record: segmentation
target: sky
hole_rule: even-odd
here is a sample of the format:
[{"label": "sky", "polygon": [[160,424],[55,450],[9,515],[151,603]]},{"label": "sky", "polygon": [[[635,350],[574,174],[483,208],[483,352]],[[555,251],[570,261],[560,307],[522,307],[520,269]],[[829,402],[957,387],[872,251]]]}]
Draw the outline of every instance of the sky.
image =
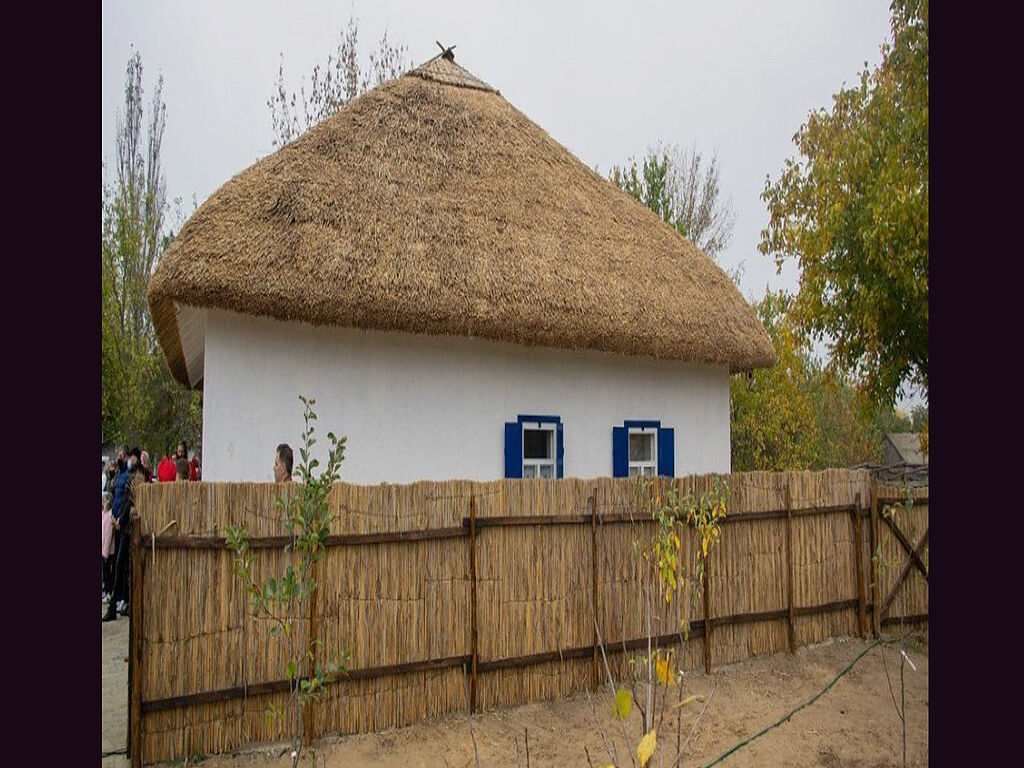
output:
[{"label": "sky", "polygon": [[316,62],[326,63],[352,13],[358,19],[363,62],[386,30],[389,41],[406,45],[413,67],[438,54],[436,41],[455,46],[455,61],[489,84],[586,164],[604,174],[659,142],[673,142],[718,156],[723,194],[730,198],[736,216],[732,239],[718,261],[729,272],[742,263],[741,290],[748,299],[759,300],[767,288],[795,290],[799,272],[791,261],[778,274],[774,261],[756,250],[768,218],[761,196],[767,177],[777,178],[787,158],[796,156],[792,138],[811,110],[826,107],[842,84],[854,84],[860,71],[881,61],[880,47],[889,37],[889,0],[779,0],[646,2],[432,1],[278,2],[119,0],[102,4],[102,160],[113,161],[117,113],[122,110],[125,67],[134,47],[141,53],[146,101],[161,74],[167,119],[161,155],[169,199],[182,198],[186,213],[239,172],[273,150],[268,104],[283,57],[286,84],[296,91]]}]

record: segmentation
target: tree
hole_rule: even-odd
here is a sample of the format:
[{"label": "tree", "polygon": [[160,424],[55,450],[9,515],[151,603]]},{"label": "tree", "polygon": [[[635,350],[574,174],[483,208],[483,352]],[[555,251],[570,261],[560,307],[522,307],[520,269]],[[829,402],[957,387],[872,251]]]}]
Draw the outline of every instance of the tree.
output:
[{"label": "tree", "polygon": [[182,439],[198,442],[201,425],[200,396],[177,385],[170,376],[157,343],[145,296],[147,283],[171,235],[166,230],[168,207],[160,154],[165,124],[165,106],[162,99],[162,77],[157,78],[143,140],[144,110],[141,55],[136,51],[127,61],[124,112],[117,117],[115,178],[108,182],[106,164],[102,186],[101,259],[101,418],[103,441],[127,442],[160,450]]},{"label": "tree", "polygon": [[922,404],[912,408],[911,413],[911,431],[920,433],[927,430],[929,410],[927,405]]},{"label": "tree", "polygon": [[788,320],[788,312],[792,299],[786,293],[769,291],[755,307],[776,349],[778,360],[774,366],[745,374],[733,375],[730,382],[732,471],[801,469],[810,467],[814,463],[816,446],[820,443],[820,427],[816,419],[811,395],[810,346],[799,335]]},{"label": "tree", "polygon": [[677,145],[669,144],[648,149],[639,169],[635,158],[630,157],[627,167],[613,166],[610,179],[617,187],[658,214],[661,218],[714,260],[730,241],[735,220],[730,199],[721,199],[720,170],[716,153],[707,162],[695,145],[689,150],[682,149]]},{"label": "tree", "polygon": [[732,376],[730,384],[732,471],[803,469],[820,469],[876,463],[881,459],[883,439],[886,433],[908,431],[910,419],[890,405],[877,403],[847,377],[829,370],[814,354],[809,342],[796,329],[792,317],[794,298],[786,293],[768,291],[755,308],[771,339],[779,358],[775,367]]},{"label": "tree", "polygon": [[368,71],[360,68],[358,53],[358,19],[351,14],[347,28],[341,34],[334,54],[329,55],[325,67],[315,64],[311,73],[308,94],[304,85],[296,92],[288,92],[284,80],[282,52],[275,91],[267,102],[273,134],[273,146],[281,147],[325,119],[366,90],[399,76],[408,68],[406,46],[390,44],[385,31],[375,52],[369,54]]},{"label": "tree", "polygon": [[[299,395],[304,407],[304,426],[298,473],[301,482],[286,484],[284,494],[276,500],[276,507],[293,540],[284,553],[285,571],[268,579],[262,574],[250,547],[248,529],[243,525],[228,525],[227,530],[227,546],[233,553],[235,575],[242,581],[246,595],[252,599],[253,616],[269,621],[269,635],[283,640],[285,647],[289,713],[272,703],[267,710],[268,719],[275,717],[289,730],[293,741],[292,767],[298,766],[302,749],[302,736],[312,712],[307,705],[322,697],[325,685],[348,673],[345,663],[351,656],[332,648],[325,662],[317,663],[317,649],[323,654],[320,641],[310,638],[305,647],[298,645],[297,619],[307,601],[318,589],[316,564],[324,559],[326,542],[333,518],[329,512],[329,496],[333,484],[338,480],[347,438],[338,438],[330,431],[327,435],[329,448],[326,465],[317,477],[313,471],[319,467],[319,461],[310,457],[315,442],[315,400]],[[285,722],[285,715],[290,713],[290,728]],[[313,765],[318,764],[313,751]]]},{"label": "tree", "polygon": [[832,110],[813,111],[794,137],[800,158],[788,160],[777,181],[767,180],[762,197],[768,205],[769,220],[758,249],[774,257],[779,270],[787,259],[796,259],[802,272],[791,318],[802,335],[829,343],[830,367],[862,380],[866,391],[876,402],[892,404],[907,383],[928,390],[928,0],[895,0],[891,6],[893,42],[882,47],[882,63],[871,73],[865,68],[856,87],[841,89],[833,98]]}]

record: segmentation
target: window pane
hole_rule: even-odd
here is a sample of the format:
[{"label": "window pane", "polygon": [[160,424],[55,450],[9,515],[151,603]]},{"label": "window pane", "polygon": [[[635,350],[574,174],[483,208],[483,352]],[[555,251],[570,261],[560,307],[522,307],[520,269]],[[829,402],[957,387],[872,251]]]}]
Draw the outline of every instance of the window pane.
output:
[{"label": "window pane", "polygon": [[545,478],[553,478],[553,467],[549,465],[542,465],[539,467],[540,473],[540,477]]},{"label": "window pane", "polygon": [[531,478],[536,477],[536,467],[532,465],[524,465],[523,476],[525,478]]},{"label": "window pane", "polygon": [[639,473],[639,468],[636,466],[629,466],[629,477],[636,477]]},{"label": "window pane", "polygon": [[654,470],[653,466],[644,466],[643,469],[643,475],[649,477],[654,477]]},{"label": "window pane", "polygon": [[523,438],[524,440],[524,457],[528,459],[553,459],[553,440],[554,432],[550,430],[525,429]]},{"label": "window pane", "polygon": [[629,461],[653,461],[654,434],[629,434]]}]

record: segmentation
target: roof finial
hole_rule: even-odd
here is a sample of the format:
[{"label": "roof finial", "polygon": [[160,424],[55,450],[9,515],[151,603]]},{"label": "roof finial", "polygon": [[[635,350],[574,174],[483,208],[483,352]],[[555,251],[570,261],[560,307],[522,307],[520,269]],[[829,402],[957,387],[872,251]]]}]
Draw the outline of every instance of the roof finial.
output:
[{"label": "roof finial", "polygon": [[453,62],[454,62],[454,57],[453,50],[457,46],[453,45],[446,47],[439,42],[440,41],[435,41],[442,51],[440,55],[441,57]]}]

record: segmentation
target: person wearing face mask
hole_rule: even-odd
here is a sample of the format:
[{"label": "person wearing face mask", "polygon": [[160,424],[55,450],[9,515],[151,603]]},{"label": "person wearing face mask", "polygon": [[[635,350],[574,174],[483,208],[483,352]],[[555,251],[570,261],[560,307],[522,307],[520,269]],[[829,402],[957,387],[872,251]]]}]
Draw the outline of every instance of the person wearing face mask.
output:
[{"label": "person wearing face mask", "polygon": [[108,491],[112,489],[113,496],[112,503],[112,513],[116,521],[120,515],[121,502],[123,498],[124,487],[128,480],[130,471],[128,465],[129,448],[124,446],[118,450],[115,472],[112,485],[108,487]]},{"label": "person wearing face mask", "polygon": [[117,532],[117,547],[114,571],[113,595],[102,618],[103,622],[115,620],[118,614],[127,615],[129,598],[128,581],[130,570],[130,537],[131,515],[135,505],[134,498],[134,489],[146,481],[141,468],[141,451],[136,447],[127,452],[125,471],[118,475],[115,485],[115,500],[113,506],[114,527]]}]

